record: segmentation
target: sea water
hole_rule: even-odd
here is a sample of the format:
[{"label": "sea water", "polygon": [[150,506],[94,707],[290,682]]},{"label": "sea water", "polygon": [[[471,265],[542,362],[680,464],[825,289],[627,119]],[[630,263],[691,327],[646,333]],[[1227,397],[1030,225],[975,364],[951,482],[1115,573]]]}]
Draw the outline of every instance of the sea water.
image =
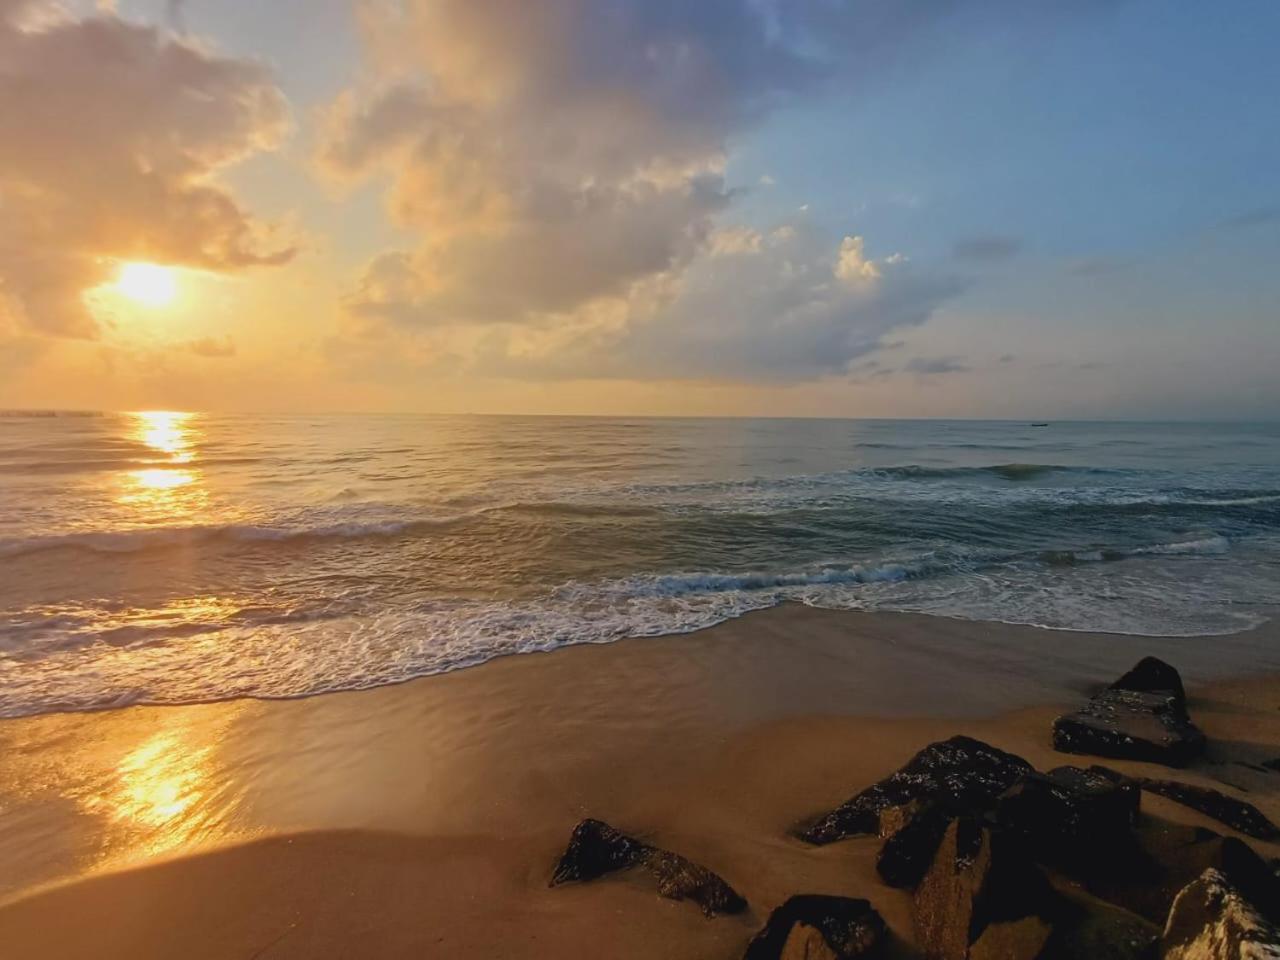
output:
[{"label": "sea water", "polygon": [[373,686],[474,665],[497,656],[692,630],[789,600],[829,608],[908,611],[1081,630],[1208,637],[1253,627],[1280,605],[1280,424],[1241,424],[677,419],[386,416],[263,416],[160,412],[80,415],[0,414],[0,715],[255,696],[286,697]]}]

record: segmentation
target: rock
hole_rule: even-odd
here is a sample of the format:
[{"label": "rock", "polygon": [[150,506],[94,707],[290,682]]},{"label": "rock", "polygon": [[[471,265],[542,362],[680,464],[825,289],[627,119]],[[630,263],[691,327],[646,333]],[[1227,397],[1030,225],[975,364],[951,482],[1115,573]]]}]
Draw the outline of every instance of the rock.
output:
[{"label": "rock", "polygon": [[1082,878],[1087,889],[1096,896],[1162,925],[1178,892],[1208,869],[1216,869],[1232,877],[1234,884],[1247,889],[1250,899],[1263,906],[1274,903],[1280,909],[1280,884],[1265,862],[1248,845],[1233,837],[1224,837],[1208,830],[1161,822],[1148,823],[1135,834],[1137,842],[1132,850],[1118,849],[1114,859],[1099,866]]},{"label": "rock", "polygon": [[899,770],[869,787],[798,833],[802,840],[820,845],[859,835],[879,833],[881,811],[915,802],[942,804],[955,814],[981,811],[1024,774],[1033,771],[1031,765],[1021,758],[969,737],[959,736],[926,746]]},{"label": "rock", "polygon": [[623,834],[602,821],[585,818],[575,827],[568,845],[553,874],[551,886],[573,881],[587,881],[613,871],[628,868],[644,861],[652,848],[641,842]]},{"label": "rock", "polygon": [[1280,758],[1277,758],[1261,762],[1261,766],[1273,772],[1280,772]]},{"label": "rock", "polygon": [[1042,874],[1019,850],[1016,838],[991,831],[973,817],[960,817],[950,823],[932,864],[916,890],[913,901],[913,922],[919,947],[930,960],[968,960],[972,958],[1000,958],[1004,960],[1030,960],[1041,955],[1064,905]]},{"label": "rock", "polygon": [[[894,832],[888,836],[878,855],[876,864],[877,872],[887,885],[897,888],[911,888],[917,885],[928,870],[950,822],[955,818],[944,806],[932,804],[920,808]],[[899,818],[904,807],[888,808],[899,812],[899,816],[891,816],[891,821]],[[886,822],[883,812],[881,822]]]},{"label": "rock", "polygon": [[1127,911],[1102,903],[1095,902],[1087,904],[1077,904],[1069,921],[1058,924],[1040,960],[1154,960],[1161,932],[1158,926]]},{"label": "rock", "polygon": [[1186,709],[1186,695],[1179,673],[1174,667],[1154,657],[1144,658],[1134,667],[1111,685],[1111,689],[1124,690],[1148,693],[1167,693],[1173,696],[1179,708],[1185,713]]},{"label": "rock", "polygon": [[737,913],[746,908],[747,902],[717,874],[679,855],[648,844],[624,834],[602,821],[586,818],[575,827],[567,847],[555,869],[549,885],[556,886],[567,882],[592,880],[607,873],[639,865],[644,867],[656,878],[659,895],[675,900],[689,899],[700,905],[707,916]]},{"label": "rock", "polygon": [[751,941],[744,955],[744,960],[850,960],[877,956],[885,939],[886,928],[883,920],[867,900],[811,894],[794,896],[772,912],[766,924]]},{"label": "rock", "polygon": [[1187,717],[1185,707],[1174,694],[1166,692],[1142,692],[1124,689],[1109,688],[1096,696],[1077,712],[1058,717],[1053,724],[1053,747],[1062,752],[1094,755],[1159,763],[1174,767],[1184,766],[1204,750],[1205,736]]},{"label": "rock", "polygon": [[993,818],[1001,827],[1022,839],[1033,856],[1047,863],[1062,867],[1078,866],[1108,858],[1119,845],[1128,844],[1130,831],[1137,819],[1140,792],[1136,784],[1126,778],[1114,779],[1099,768],[1091,769],[1063,766],[1044,774],[1030,773],[1000,796]]},{"label": "rock", "polygon": [[679,900],[688,899],[700,905],[707,916],[741,913],[747,906],[746,900],[716,874],[708,869],[672,852],[655,849],[647,862],[647,866],[657,880],[659,894],[670,899]]},{"label": "rock", "polygon": [[1280,930],[1263,916],[1256,905],[1221,870],[1208,869],[1178,894],[1169,915],[1161,943],[1163,960],[1273,960],[1280,957]]},{"label": "rock", "polygon": [[1175,781],[1140,778],[1136,782],[1144,789],[1196,810],[1246,835],[1263,840],[1280,840],[1280,829],[1252,804],[1231,797],[1216,790]]}]

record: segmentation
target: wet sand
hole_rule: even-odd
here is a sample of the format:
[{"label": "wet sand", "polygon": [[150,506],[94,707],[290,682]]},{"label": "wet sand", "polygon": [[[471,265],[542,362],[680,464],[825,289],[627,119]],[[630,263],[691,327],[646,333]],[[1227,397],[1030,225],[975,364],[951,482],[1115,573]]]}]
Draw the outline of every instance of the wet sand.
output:
[{"label": "wet sand", "polygon": [[[876,880],[871,837],[813,849],[787,836],[795,822],[838,804],[933,740],[965,732],[1022,755],[1041,769],[1073,760],[1049,748],[1051,719],[1149,653],[1175,664],[1188,682],[1193,717],[1211,739],[1207,757],[1177,778],[1239,791],[1280,821],[1280,775],[1243,765],[1280,757],[1280,632],[1273,623],[1233,637],[1159,639],[1060,632],[908,615],[843,613],[786,605],[700,632],[518,657],[394,687],[293,701],[249,701],[42,717],[0,722],[0,956],[65,958],[596,957],[736,957],[773,907],[795,892],[868,896],[900,936],[909,933],[908,897]],[[593,815],[700,861],[723,875],[752,902],[747,915],[705,920],[695,906],[662,900],[635,875],[550,890],[546,879],[575,822]],[[1169,819],[1227,829],[1159,797],[1143,796],[1144,810]],[[1114,760],[1116,769],[1161,776],[1164,769]],[[1280,848],[1250,840],[1270,857]]]}]

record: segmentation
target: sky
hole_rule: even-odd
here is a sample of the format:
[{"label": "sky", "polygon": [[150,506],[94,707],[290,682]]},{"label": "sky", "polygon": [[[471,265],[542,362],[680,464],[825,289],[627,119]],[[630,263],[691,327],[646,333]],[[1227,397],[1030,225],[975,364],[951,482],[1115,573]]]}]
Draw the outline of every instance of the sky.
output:
[{"label": "sky", "polygon": [[1164,0],[515,0],[0,0],[0,408],[898,417],[1272,419],[1280,416],[1280,61],[1280,4],[1246,0],[1221,6]]}]

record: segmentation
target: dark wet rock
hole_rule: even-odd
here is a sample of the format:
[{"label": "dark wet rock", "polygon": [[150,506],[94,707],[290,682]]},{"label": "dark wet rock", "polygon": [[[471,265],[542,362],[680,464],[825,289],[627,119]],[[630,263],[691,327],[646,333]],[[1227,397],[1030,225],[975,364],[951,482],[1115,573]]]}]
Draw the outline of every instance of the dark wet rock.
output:
[{"label": "dark wet rock", "polygon": [[1102,903],[1074,904],[1071,917],[1057,925],[1039,960],[1155,960],[1161,931],[1157,925],[1124,910]]},{"label": "dark wet rock", "polygon": [[1273,772],[1280,772],[1280,758],[1276,758],[1271,760],[1263,761],[1261,766]]},{"label": "dark wet rock", "polygon": [[1111,689],[1151,693],[1167,693],[1173,696],[1180,710],[1185,714],[1186,708],[1186,697],[1184,687],[1178,671],[1169,664],[1154,657],[1145,657],[1129,671],[1111,685]]},{"label": "dark wet rock", "polygon": [[925,747],[899,770],[869,787],[798,833],[801,839],[819,846],[853,836],[880,833],[880,814],[887,809],[917,802],[942,805],[956,814],[981,811],[990,805],[996,797],[1033,768],[1021,758],[969,737],[957,736]]},{"label": "dark wet rock", "polygon": [[1205,736],[1187,717],[1185,708],[1174,694],[1166,692],[1145,692],[1111,688],[1101,692],[1076,712],[1058,717],[1053,724],[1053,747],[1061,752],[1093,755],[1157,763],[1177,767],[1184,766],[1204,750]]},{"label": "dark wet rock", "polygon": [[1209,868],[1178,894],[1171,909],[1162,938],[1162,960],[1272,960],[1280,957],[1280,930],[1266,918],[1244,890],[1237,886],[1229,872]]},{"label": "dark wet rock", "polygon": [[1111,857],[1117,846],[1128,844],[1130,831],[1137,819],[1140,791],[1135,783],[1125,778],[1113,779],[1109,771],[1063,766],[1043,774],[1031,772],[1002,794],[996,805],[994,820],[1004,829],[1021,839],[1032,855],[1044,862],[1059,866],[1077,866],[1101,861]]},{"label": "dark wet rock", "polygon": [[591,880],[610,872],[630,867],[642,862],[651,850],[649,846],[624,834],[602,821],[585,818],[575,827],[567,847],[552,876],[551,885],[555,886],[566,882]]},{"label": "dark wet rock", "polygon": [[1154,821],[1135,832],[1135,842],[1131,848],[1119,847],[1111,860],[1081,878],[1087,889],[1096,896],[1162,925],[1178,892],[1208,869],[1216,869],[1232,877],[1234,884],[1246,889],[1254,903],[1280,905],[1280,883],[1264,861],[1246,844],[1235,837],[1225,837],[1205,829]]},{"label": "dark wet rock", "polygon": [[708,916],[737,913],[746,908],[747,902],[717,874],[679,855],[648,844],[624,834],[602,821],[587,818],[577,825],[550,881],[551,887],[567,882],[592,880],[605,874],[635,866],[644,866],[656,879],[659,894],[670,899],[681,900],[688,899],[700,905]]},{"label": "dark wet rock", "polygon": [[1136,781],[1142,789],[1159,795],[1200,812],[1246,835],[1263,840],[1280,840],[1280,829],[1252,804],[1229,796],[1217,790],[1174,781],[1141,778]]},{"label": "dark wet rock", "polygon": [[[889,886],[899,888],[911,888],[917,885],[928,870],[950,822],[955,818],[944,805],[933,804],[917,808],[909,819],[904,820],[896,831],[888,835],[877,857],[876,868],[883,881]],[[903,807],[889,808],[900,813]],[[882,815],[882,823],[887,819]]]},{"label": "dark wet rock", "polygon": [[878,956],[885,939],[886,930],[884,921],[867,900],[811,894],[794,896],[772,912],[766,924],[751,941],[744,955],[744,960],[852,960]]},{"label": "dark wet rock", "polygon": [[1253,804],[1229,796],[1215,789],[1174,781],[1138,777],[1131,778],[1103,766],[1092,766],[1090,770],[1115,782],[1130,781],[1142,789],[1196,810],[1244,834],[1259,839],[1275,841],[1280,839],[1280,829]]},{"label": "dark wet rock", "polygon": [[708,916],[739,913],[747,907],[747,901],[714,872],[677,854],[655,848],[645,864],[657,880],[659,894],[670,899],[679,900],[688,899],[700,905]]},{"label": "dark wet rock", "polygon": [[973,817],[960,817],[950,823],[930,868],[914,893],[913,922],[919,947],[930,960],[974,960],[999,957],[1008,960],[1028,960],[1040,956],[1064,910],[1064,903],[1035,865],[1021,852],[1017,839],[991,830]]}]

